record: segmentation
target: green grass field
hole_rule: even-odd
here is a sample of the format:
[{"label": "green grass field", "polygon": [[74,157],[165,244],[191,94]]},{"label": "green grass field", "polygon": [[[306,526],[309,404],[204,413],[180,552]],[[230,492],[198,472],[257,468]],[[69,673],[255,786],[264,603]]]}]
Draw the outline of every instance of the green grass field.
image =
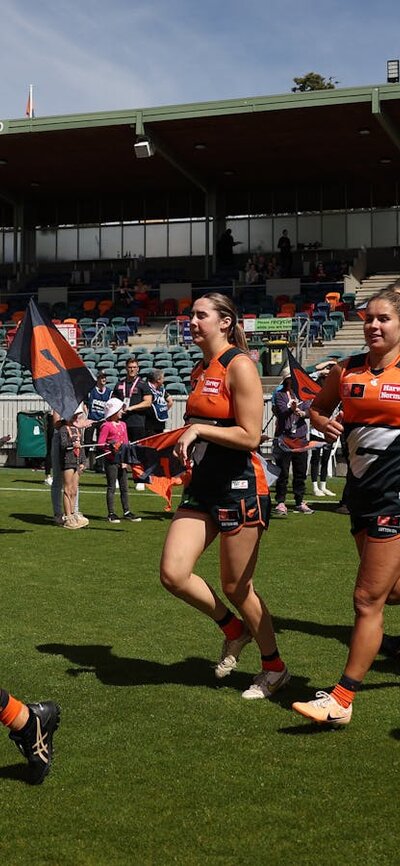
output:
[{"label": "green grass field", "polygon": [[[342,862],[372,866],[399,863],[398,794],[400,746],[399,667],[378,657],[357,700],[350,728],[334,731],[312,726],[291,711],[291,702],[332,685],[343,667],[352,619],[352,589],[357,561],[346,518],[334,512],[335,500],[319,501],[312,517],[290,513],[287,520],[274,519],[263,540],[255,581],[273,611],[280,650],[292,673],[291,684],[271,701],[244,702],[240,693],[260,666],[255,646],[246,647],[237,672],[218,686],[211,665],[220,652],[221,637],[211,622],[166,593],[158,583],[158,558],[170,517],[163,510],[163,502],[147,492],[131,495],[131,506],[142,515],[142,523],[111,526],[105,520],[104,479],[86,474],[81,483],[81,506],[91,525],[73,534],[51,524],[50,493],[43,483],[43,473],[4,469],[0,471],[2,628],[1,685],[25,700],[55,698],[62,705],[62,722],[55,739],[56,753],[52,774],[40,789],[26,785],[25,764],[3,730],[0,737],[1,818],[0,854],[6,866],[129,866],[233,866],[335,864]],[[218,586],[218,550],[213,546],[203,557],[200,572]],[[386,616],[387,631],[400,631],[399,614],[391,607]],[[341,480],[331,483],[339,493]]]}]

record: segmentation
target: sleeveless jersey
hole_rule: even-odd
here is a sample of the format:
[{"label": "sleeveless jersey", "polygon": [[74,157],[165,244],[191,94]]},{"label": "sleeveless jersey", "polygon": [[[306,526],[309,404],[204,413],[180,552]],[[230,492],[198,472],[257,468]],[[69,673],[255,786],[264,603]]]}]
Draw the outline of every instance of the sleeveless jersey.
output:
[{"label": "sleeveless jersey", "polygon": [[[208,442],[204,454],[198,466],[193,466],[191,487],[206,488],[211,494],[226,490],[234,490],[243,496],[251,487],[258,494],[267,495],[269,491],[263,463],[259,455],[254,452],[240,450],[214,444]],[[232,347],[219,353],[205,368],[203,360],[193,369],[191,380],[192,390],[188,398],[185,419],[190,420],[199,419],[222,426],[232,426],[236,424],[232,396],[226,382],[228,367],[236,358],[245,354],[242,350]]]},{"label": "sleeveless jersey", "polygon": [[344,415],[344,435],[348,453],[349,468],[348,477],[348,506],[352,515],[370,517],[400,513],[400,355],[382,371],[372,371],[369,366],[369,354],[359,354],[345,360],[340,379],[340,394]]}]

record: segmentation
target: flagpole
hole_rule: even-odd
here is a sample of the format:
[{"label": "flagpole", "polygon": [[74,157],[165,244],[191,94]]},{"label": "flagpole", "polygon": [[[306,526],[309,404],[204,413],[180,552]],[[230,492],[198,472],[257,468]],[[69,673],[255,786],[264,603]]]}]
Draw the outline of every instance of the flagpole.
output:
[{"label": "flagpole", "polygon": [[30,83],[29,90],[30,110],[29,117],[32,118],[33,116],[33,85],[31,84]]}]

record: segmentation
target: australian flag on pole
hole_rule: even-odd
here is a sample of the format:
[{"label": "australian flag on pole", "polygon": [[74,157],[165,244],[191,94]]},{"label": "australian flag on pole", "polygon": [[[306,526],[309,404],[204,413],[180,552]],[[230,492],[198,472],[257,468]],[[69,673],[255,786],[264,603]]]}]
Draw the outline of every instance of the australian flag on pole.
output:
[{"label": "australian flag on pole", "polygon": [[45,401],[65,419],[70,419],[80,402],[85,400],[95,381],[91,373],[75,350],[67,341],[48,317],[38,309],[33,299],[31,299],[9,350],[6,356],[31,370],[33,384],[36,390]]}]

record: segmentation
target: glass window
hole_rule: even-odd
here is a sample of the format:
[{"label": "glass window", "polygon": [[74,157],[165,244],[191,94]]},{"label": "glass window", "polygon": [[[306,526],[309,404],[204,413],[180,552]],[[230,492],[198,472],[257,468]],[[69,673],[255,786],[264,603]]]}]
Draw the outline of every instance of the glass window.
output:
[{"label": "glass window", "polygon": [[[250,252],[268,252],[272,251],[272,219],[264,218],[254,219],[250,219]],[[246,250],[241,249],[242,252]]]},{"label": "glass window", "polygon": [[99,226],[91,227],[79,228],[79,260],[99,259],[100,237]]},{"label": "glass window", "polygon": [[36,230],[36,257],[38,261],[55,261],[56,257],[56,229],[54,228],[48,229]]},{"label": "glass window", "polygon": [[122,237],[122,229],[121,225],[113,226],[101,226],[101,259],[115,259],[121,257]]},{"label": "glass window", "polygon": [[342,214],[323,214],[322,219],[322,244],[324,248],[331,249],[344,249],[346,244],[345,221],[345,214],[341,213]]},{"label": "glass window", "polygon": [[233,238],[235,242],[240,242],[239,245],[233,248],[234,255],[246,254],[249,252],[248,245],[248,230],[249,224],[247,218],[243,219],[227,220],[226,223],[226,227],[231,229]]},{"label": "glass window", "polygon": [[146,224],[146,258],[161,258],[167,256],[167,227],[165,223],[152,225]]},{"label": "glass window", "polygon": [[70,228],[64,228],[58,229],[57,246],[57,257],[58,261],[73,261],[77,259],[77,227],[72,227]]},{"label": "glass window", "polygon": [[378,211],[372,213],[372,247],[380,247],[397,246],[397,228],[396,211]]},{"label": "glass window", "polygon": [[169,245],[168,256],[190,256],[190,222],[185,222],[183,223],[169,223]]},{"label": "glass window", "polygon": [[369,247],[371,246],[371,213],[368,211],[364,213],[349,213],[347,219],[347,244],[349,248],[358,248],[362,246]]},{"label": "glass window", "polygon": [[123,241],[124,247],[123,254],[130,253],[131,258],[142,256],[144,255],[144,224],[124,224],[123,229]]},{"label": "glass window", "polygon": [[[192,222],[192,256],[205,255],[205,251],[206,243],[205,245],[206,220],[200,220]],[[213,245],[212,232],[213,224],[211,220],[209,223],[209,251],[211,256],[213,249]]]},{"label": "glass window", "polygon": [[321,218],[319,214],[315,214],[311,215],[299,215],[298,220],[298,243],[301,243],[305,245],[312,244],[316,242],[321,243],[322,241]]}]

